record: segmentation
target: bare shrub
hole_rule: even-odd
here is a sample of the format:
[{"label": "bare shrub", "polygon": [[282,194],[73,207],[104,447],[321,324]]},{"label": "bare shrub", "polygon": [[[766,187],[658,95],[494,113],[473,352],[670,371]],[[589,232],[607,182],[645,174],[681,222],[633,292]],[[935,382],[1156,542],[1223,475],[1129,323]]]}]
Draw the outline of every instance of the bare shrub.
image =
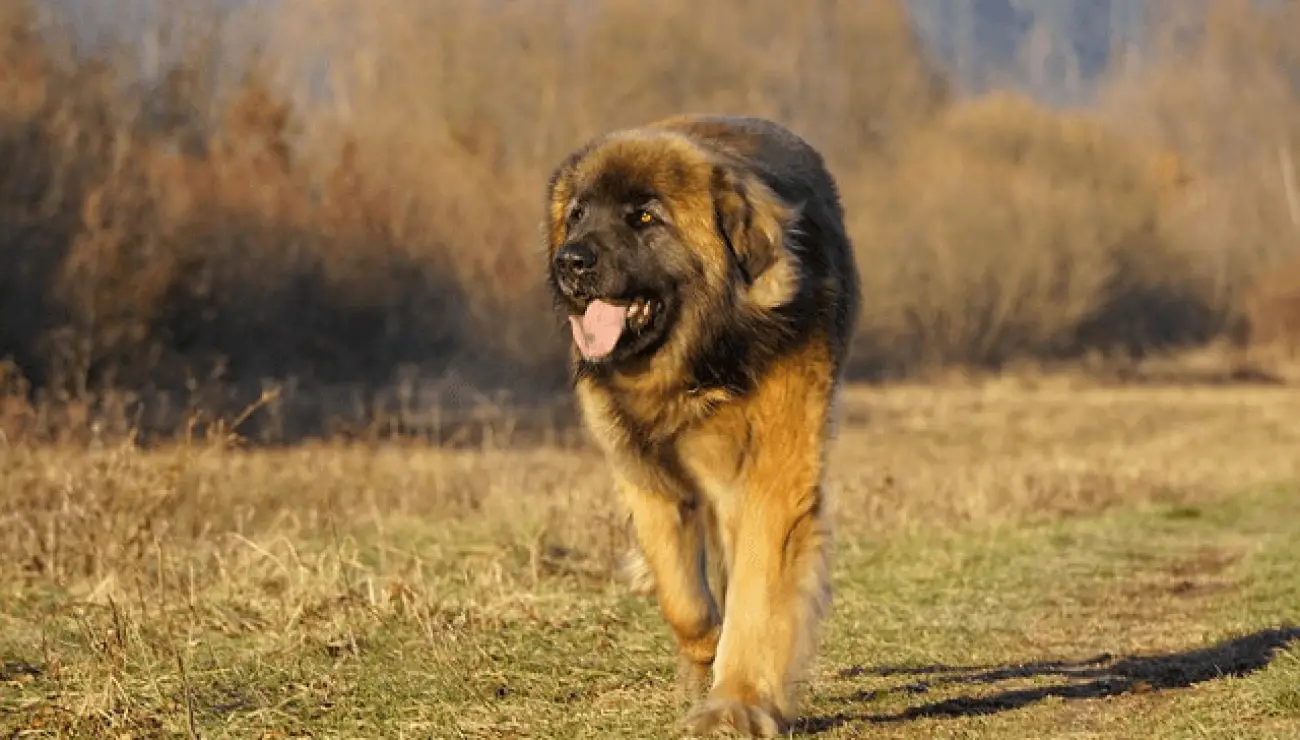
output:
[{"label": "bare shrub", "polygon": [[[652,11],[626,0],[577,5],[556,0],[485,4],[376,0],[361,14],[352,3],[288,1],[223,19],[193,3],[174,8],[162,68],[141,78],[129,43],[87,58],[17,2],[0,11],[0,348],[33,384],[29,392],[84,397],[106,388],[189,392],[209,381],[256,386],[268,378],[297,378],[300,390],[327,383],[379,387],[414,369],[423,377],[458,373],[478,384],[541,399],[563,384],[563,333],[547,306],[539,254],[540,185],[560,155],[598,131],[688,110],[761,115],[784,121],[823,149],[841,184],[868,291],[857,366],[863,376],[905,375],[936,366],[997,367],[1023,359],[1065,360],[1099,352],[1133,355],[1212,340],[1246,313],[1244,292],[1264,267],[1286,258],[1300,231],[1293,151],[1300,147],[1295,84],[1295,11],[1217,0],[1159,26],[1150,59],[1114,74],[1096,111],[1053,111],[1004,92],[958,101],[913,34],[903,2],[707,3],[667,0]],[[1176,34],[1184,20],[1204,33]]]},{"label": "bare shrub", "polygon": [[1176,152],[1192,174],[1191,183],[1166,212],[1167,233],[1213,277],[1217,299],[1236,315],[1241,311],[1242,294],[1261,272],[1294,256],[1300,247],[1300,198],[1295,183],[1299,171],[1292,153],[1300,147],[1300,88],[1295,84],[1300,63],[1300,11],[1294,3],[1255,3],[1221,0],[1195,4],[1161,1],[1150,10],[1158,20],[1147,44],[1151,49],[1144,62],[1118,71],[1105,87],[1100,110],[1139,143]]},{"label": "bare shrub", "polygon": [[1163,234],[1160,161],[1084,115],[1048,112],[1017,96],[995,95],[952,107],[931,126],[917,132],[901,150],[894,167],[850,207],[870,289],[860,361],[884,372],[901,373],[932,365],[999,366],[1008,361],[1028,357],[1076,357],[1090,350],[1139,350],[1203,340],[1215,332],[1216,309],[1202,293],[1188,258]]}]

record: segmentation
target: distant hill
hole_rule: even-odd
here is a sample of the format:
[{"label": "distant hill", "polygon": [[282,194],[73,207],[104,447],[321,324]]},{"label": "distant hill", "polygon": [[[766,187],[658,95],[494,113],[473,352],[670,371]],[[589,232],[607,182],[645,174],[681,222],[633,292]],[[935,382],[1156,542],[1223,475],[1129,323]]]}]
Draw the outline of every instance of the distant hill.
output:
[{"label": "distant hill", "polygon": [[[1013,85],[1050,104],[1080,103],[1118,45],[1136,42],[1148,0],[907,0],[920,36],[948,70],[961,88],[976,91],[999,85]],[[106,31],[128,32],[148,19],[161,0],[43,0],[49,8],[66,11],[65,20],[79,27],[89,40]],[[172,0],[176,3],[230,7],[271,4],[277,0]]]},{"label": "distant hill", "polygon": [[907,0],[920,35],[963,88],[974,91],[1006,83],[1024,89],[1045,102],[1064,104],[1079,101],[1109,62],[1114,50],[1139,43],[1147,0]]}]

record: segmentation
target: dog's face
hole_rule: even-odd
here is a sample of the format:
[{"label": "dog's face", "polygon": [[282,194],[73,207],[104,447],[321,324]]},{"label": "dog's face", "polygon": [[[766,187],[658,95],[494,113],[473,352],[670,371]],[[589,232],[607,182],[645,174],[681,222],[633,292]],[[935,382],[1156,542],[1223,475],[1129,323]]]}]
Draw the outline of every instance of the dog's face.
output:
[{"label": "dog's face", "polygon": [[578,349],[586,361],[614,363],[653,352],[663,344],[672,329],[699,270],[664,195],[641,183],[610,175],[567,202],[563,215],[564,239],[551,249],[550,278],[560,303],[569,316]]},{"label": "dog's face", "polygon": [[733,172],[678,136],[639,134],[613,138],[574,154],[556,170],[549,188],[548,258],[549,282],[558,307],[568,318],[582,362],[617,367],[655,355],[671,344],[698,341],[703,327],[720,324],[718,313],[727,311],[739,294],[754,285],[754,278],[776,263],[787,212],[772,199],[756,205],[753,194],[771,192],[745,185]]}]

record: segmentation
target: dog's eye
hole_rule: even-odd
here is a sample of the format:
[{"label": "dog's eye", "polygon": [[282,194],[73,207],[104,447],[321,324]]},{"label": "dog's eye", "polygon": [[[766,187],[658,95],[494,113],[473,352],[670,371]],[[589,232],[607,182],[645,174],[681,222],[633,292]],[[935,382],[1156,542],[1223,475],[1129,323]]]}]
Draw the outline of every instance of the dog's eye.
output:
[{"label": "dog's eye", "polygon": [[642,227],[650,225],[655,222],[655,216],[649,211],[645,209],[636,209],[628,217],[629,224],[635,227]]},{"label": "dog's eye", "polygon": [[569,213],[568,219],[570,223],[575,223],[581,220],[585,214],[585,207],[580,204],[576,204],[571,209]]}]

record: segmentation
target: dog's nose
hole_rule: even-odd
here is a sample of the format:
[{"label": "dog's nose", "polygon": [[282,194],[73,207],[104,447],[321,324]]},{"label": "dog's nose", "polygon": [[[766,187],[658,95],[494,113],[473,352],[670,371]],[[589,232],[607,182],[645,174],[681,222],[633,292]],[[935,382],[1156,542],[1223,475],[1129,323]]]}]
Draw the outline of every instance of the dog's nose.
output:
[{"label": "dog's nose", "polygon": [[595,252],[587,246],[577,241],[563,245],[554,258],[557,269],[563,274],[577,276],[590,272],[595,267],[597,260]]}]

